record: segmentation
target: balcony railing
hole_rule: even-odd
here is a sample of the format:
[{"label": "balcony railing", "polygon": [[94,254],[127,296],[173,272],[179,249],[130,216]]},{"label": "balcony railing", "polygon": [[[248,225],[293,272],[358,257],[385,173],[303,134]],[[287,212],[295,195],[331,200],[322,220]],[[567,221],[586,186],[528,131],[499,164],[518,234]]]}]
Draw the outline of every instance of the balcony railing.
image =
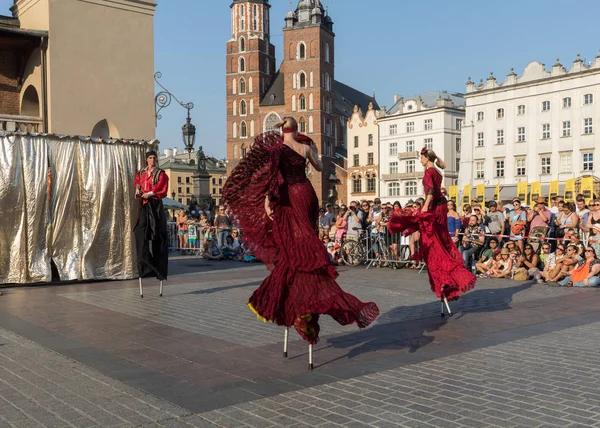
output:
[{"label": "balcony railing", "polygon": [[405,179],[419,179],[423,177],[424,173],[423,171],[416,171],[414,172],[397,173],[389,174],[382,174],[382,179],[384,180]]},{"label": "balcony railing", "polygon": [[5,131],[12,132],[16,131],[23,132],[32,132],[36,133],[42,131],[42,119],[38,117],[23,116],[13,115],[0,115],[0,131]]},{"label": "balcony railing", "polygon": [[419,152],[417,151],[412,151],[410,152],[399,152],[398,155],[398,159],[402,160],[403,159],[407,159],[418,158],[419,156]]}]

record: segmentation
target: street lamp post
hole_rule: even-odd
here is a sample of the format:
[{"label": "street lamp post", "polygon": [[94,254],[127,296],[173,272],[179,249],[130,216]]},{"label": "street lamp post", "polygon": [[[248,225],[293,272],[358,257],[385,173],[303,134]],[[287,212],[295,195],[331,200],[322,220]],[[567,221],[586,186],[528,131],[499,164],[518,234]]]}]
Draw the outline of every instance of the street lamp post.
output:
[{"label": "street lamp post", "polygon": [[194,108],[194,104],[191,102],[185,103],[181,101],[160,83],[158,79],[162,78],[162,72],[156,72],[154,76],[155,81],[163,90],[158,93],[155,97],[155,122],[156,124],[162,117],[159,112],[164,108],[169,107],[173,98],[180,105],[187,110],[187,115],[186,122],[182,127],[182,135],[185,148],[188,153],[193,152],[194,148],[196,133],[196,127],[191,122],[190,110]]}]

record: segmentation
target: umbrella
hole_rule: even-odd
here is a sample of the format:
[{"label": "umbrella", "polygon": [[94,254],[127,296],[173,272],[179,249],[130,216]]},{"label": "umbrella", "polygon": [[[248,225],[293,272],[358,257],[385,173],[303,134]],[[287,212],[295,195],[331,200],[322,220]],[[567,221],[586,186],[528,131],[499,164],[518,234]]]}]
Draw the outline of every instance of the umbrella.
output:
[{"label": "umbrella", "polygon": [[187,205],[184,204],[170,198],[166,197],[162,199],[163,205],[165,209],[188,209]]}]

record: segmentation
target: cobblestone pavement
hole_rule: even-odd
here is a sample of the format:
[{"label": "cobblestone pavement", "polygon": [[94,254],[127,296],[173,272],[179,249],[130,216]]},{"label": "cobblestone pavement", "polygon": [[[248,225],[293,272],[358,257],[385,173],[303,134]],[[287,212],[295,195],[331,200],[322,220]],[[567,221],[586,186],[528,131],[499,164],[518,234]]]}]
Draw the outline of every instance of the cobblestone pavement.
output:
[{"label": "cobblestone pavement", "polygon": [[315,371],[306,371],[306,346],[292,331],[289,359],[281,358],[282,328],[257,321],[245,307],[248,297],[267,274],[263,266],[211,262],[181,257],[171,263],[173,273],[161,299],[155,281],[145,281],[145,299],[138,297],[137,281],[130,281],[6,289],[0,301],[0,427],[190,427],[387,427],[588,426],[600,428],[600,356],[597,350],[600,339],[600,290],[555,288],[535,284],[493,280],[480,281],[475,289],[453,304],[454,318],[439,318],[440,305],[429,290],[426,274],[406,270],[341,268],[340,286],[365,301],[376,301],[382,316],[370,328],[360,331],[353,326],[342,327],[324,318],[321,341],[315,348]]}]

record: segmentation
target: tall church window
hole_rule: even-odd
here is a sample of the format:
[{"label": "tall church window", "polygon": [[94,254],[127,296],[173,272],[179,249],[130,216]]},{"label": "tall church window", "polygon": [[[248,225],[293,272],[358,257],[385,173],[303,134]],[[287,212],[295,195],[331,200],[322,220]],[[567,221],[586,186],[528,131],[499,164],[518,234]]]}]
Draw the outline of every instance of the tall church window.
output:
[{"label": "tall church window", "polygon": [[272,131],[278,129],[274,126],[281,120],[279,115],[278,114],[273,112],[268,115],[265,120],[264,129],[265,132]]},{"label": "tall church window", "polygon": [[245,72],[246,70],[245,65],[245,61],[244,57],[240,57],[239,62],[239,72]]},{"label": "tall church window", "polygon": [[236,144],[234,144],[233,149],[233,158],[236,159],[238,158],[238,145]]},{"label": "tall church window", "polygon": [[[241,138],[245,138],[248,136],[247,133],[247,125],[245,121],[242,121],[240,127],[240,136]],[[242,151],[244,150],[242,147]]]},{"label": "tall church window", "polygon": [[268,76],[270,73],[270,63],[269,58],[265,58],[265,72]]},{"label": "tall church window", "polygon": [[305,111],[306,109],[306,99],[304,95],[300,95],[299,100],[299,110],[301,111]]},{"label": "tall church window", "polygon": [[324,86],[327,91],[330,91],[331,89],[331,82],[329,73],[325,73],[325,84]]},{"label": "tall church window", "polygon": [[306,57],[306,46],[304,42],[299,42],[298,47],[298,59],[305,59]]},{"label": "tall church window", "polygon": [[324,50],[325,61],[327,62],[330,62],[330,49],[328,44],[326,42]]},{"label": "tall church window", "polygon": [[298,121],[299,128],[299,132],[306,133],[306,122],[304,118],[300,118],[299,123]]},{"label": "tall church window", "polygon": [[300,72],[299,75],[299,88],[306,88],[306,75],[304,72]]},{"label": "tall church window", "polygon": [[258,14],[258,9],[257,5],[254,5],[253,10],[253,30],[256,31],[258,26],[257,24]]},{"label": "tall church window", "polygon": [[239,85],[239,93],[241,94],[245,94],[246,92],[246,83],[244,78],[240,78]]},{"label": "tall church window", "polygon": [[237,94],[237,80],[234,78],[232,81],[232,90],[233,94]]},{"label": "tall church window", "polygon": [[240,7],[240,17],[241,19],[240,24],[240,28],[241,30],[245,30],[245,7],[246,6],[242,5]]},{"label": "tall church window", "polygon": [[247,154],[247,149],[245,145],[242,145],[241,150],[241,158],[245,158]]},{"label": "tall church window", "polygon": [[239,50],[240,52],[244,52],[246,51],[246,47],[245,38],[243,37],[241,37],[239,41]]},{"label": "tall church window", "polygon": [[240,105],[239,110],[240,112],[240,116],[246,116],[247,112],[247,108],[246,103],[243,99],[241,102],[240,100]]},{"label": "tall church window", "polygon": [[253,80],[251,76],[248,81],[248,89],[251,94],[253,91]]}]

